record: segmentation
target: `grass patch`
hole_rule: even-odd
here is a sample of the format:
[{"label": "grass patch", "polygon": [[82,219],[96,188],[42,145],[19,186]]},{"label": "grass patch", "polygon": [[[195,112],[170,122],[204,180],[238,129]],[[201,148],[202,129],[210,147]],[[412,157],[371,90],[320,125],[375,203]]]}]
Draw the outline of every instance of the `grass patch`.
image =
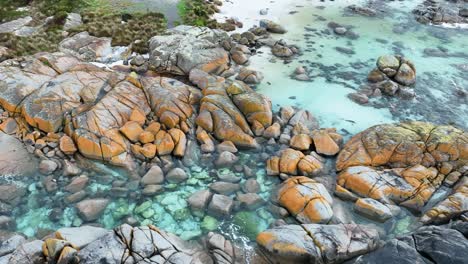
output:
[{"label": "grass patch", "polygon": [[215,20],[211,19],[211,16],[217,11],[217,7],[212,3],[207,2],[203,0],[180,0],[177,5],[178,13],[182,20],[182,24],[190,25],[195,26],[207,26],[213,28],[217,28],[217,24]]},{"label": "grass patch", "polygon": [[30,1],[26,0],[0,0],[0,23],[2,23],[16,19],[24,16],[28,13],[24,11],[17,11],[18,8],[27,6],[28,5]]}]

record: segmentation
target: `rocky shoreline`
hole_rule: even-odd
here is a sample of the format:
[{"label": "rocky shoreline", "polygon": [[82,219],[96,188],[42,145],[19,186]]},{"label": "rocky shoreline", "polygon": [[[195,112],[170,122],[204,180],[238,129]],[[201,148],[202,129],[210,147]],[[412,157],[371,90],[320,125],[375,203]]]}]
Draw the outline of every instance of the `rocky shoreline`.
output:
[{"label": "rocky shoreline", "polygon": [[[34,55],[9,59],[0,63],[0,143],[0,175],[5,176],[0,183],[0,263],[372,263],[384,259],[382,263],[463,263],[467,257],[468,183],[468,131],[452,126],[413,121],[373,126],[349,138],[333,128],[322,128],[313,113],[300,108],[289,106],[274,107],[268,98],[254,89],[263,79],[261,72],[248,65],[261,47],[269,47],[273,55],[287,63],[301,55],[300,48],[277,38],[288,29],[268,19],[262,19],[258,25],[240,33],[228,34],[222,30],[203,27],[178,26],[148,40],[148,55],[136,54],[125,56],[123,65],[99,67],[116,51],[111,40],[84,32],[63,39],[58,46],[59,52],[42,52]],[[367,96],[394,95],[409,99],[415,95],[411,87],[416,80],[416,66],[402,56],[385,55],[379,58],[368,78],[369,84],[349,98],[363,104]],[[35,208],[50,206],[49,220],[64,223],[63,216],[72,211],[72,220],[63,229],[36,231],[30,239],[15,231],[17,216],[25,214],[33,201]],[[221,226],[227,218],[243,228],[241,233],[257,243],[251,250]],[[377,223],[399,225],[403,218],[409,223],[398,232],[390,233]],[[173,232],[162,230],[169,218],[159,216],[160,211],[169,211],[176,224],[171,226]],[[353,6],[348,9],[361,15],[375,16],[379,13],[363,7]],[[201,220],[203,228],[185,227],[187,218]],[[102,227],[103,219],[109,213],[113,217],[111,230]],[[296,69],[296,78],[302,74],[309,78],[307,69]],[[117,166],[117,173],[112,173],[103,163]],[[336,34],[345,33],[335,25]],[[355,214],[364,219],[356,222]]]}]

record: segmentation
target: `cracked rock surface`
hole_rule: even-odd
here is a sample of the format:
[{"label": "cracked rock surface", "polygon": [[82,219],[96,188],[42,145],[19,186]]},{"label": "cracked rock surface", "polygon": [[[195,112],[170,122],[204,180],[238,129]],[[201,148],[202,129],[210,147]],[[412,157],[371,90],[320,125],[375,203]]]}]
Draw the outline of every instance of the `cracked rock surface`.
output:
[{"label": "cracked rock surface", "polygon": [[[354,200],[360,197],[371,198],[386,204],[397,204],[420,212],[434,193],[443,183],[447,176],[454,172],[458,175],[466,173],[468,161],[468,133],[451,126],[441,126],[420,122],[409,122],[405,123],[374,126],[354,136],[344,147],[337,159],[336,168],[341,172],[337,178],[336,194],[341,197]],[[460,203],[455,202],[456,206],[445,206],[441,211],[435,210],[429,211],[430,216],[441,212],[440,219],[448,220],[452,216],[460,215],[460,208],[465,208],[464,202]],[[465,195],[462,187],[452,200]]]},{"label": "cracked rock surface", "polygon": [[258,235],[257,242],[265,254],[266,257],[274,263],[340,263],[355,256],[367,253],[377,248],[379,237],[377,230],[367,226],[352,224],[330,225],[304,224],[302,225],[285,225],[266,230]]}]

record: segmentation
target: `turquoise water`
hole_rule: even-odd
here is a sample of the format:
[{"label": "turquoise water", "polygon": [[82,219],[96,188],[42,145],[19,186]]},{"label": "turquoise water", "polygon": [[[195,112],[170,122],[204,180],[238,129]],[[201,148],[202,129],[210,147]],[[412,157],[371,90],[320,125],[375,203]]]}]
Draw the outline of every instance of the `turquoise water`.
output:
[{"label": "turquoise water", "polygon": [[[458,96],[454,89],[463,89],[468,92],[468,29],[450,29],[420,24],[415,21],[411,11],[420,1],[391,1],[380,8],[379,17],[369,17],[345,14],[345,6],[349,5],[350,1],[339,1],[323,3],[324,8],[313,7],[314,3],[308,1],[303,8],[291,7],[284,12],[297,11],[294,15],[284,15],[278,19],[288,28],[288,33],[277,37],[285,39],[289,43],[299,45],[304,54],[288,65],[279,60],[275,64],[270,62],[271,56],[268,49],[262,49],[264,53],[254,58],[252,66],[261,68],[265,76],[264,82],[260,85],[258,90],[271,98],[275,105],[295,105],[308,109],[316,115],[324,127],[336,127],[354,134],[372,125],[408,119],[429,121],[439,123],[453,123],[464,128],[468,127],[466,116],[468,117],[467,98]],[[417,70],[417,81],[414,88],[418,97],[412,100],[384,97],[373,102],[379,107],[360,106],[346,97],[348,93],[353,92],[366,82],[367,75],[375,66],[376,58],[386,54],[401,54],[413,61]],[[299,65],[307,66],[315,76],[311,82],[303,82],[294,80],[289,77]],[[360,36],[356,40],[337,35],[326,25],[330,22],[335,22],[348,28]],[[424,48],[446,48],[451,57],[431,57],[425,55]],[[336,47],[352,48],[355,54],[350,55],[337,52]]]},{"label": "turquoise water", "polygon": [[[350,2],[340,1],[321,3],[325,8],[316,8],[317,2],[307,1],[303,7],[292,7],[284,12],[294,11],[298,13],[281,16],[281,21],[290,31],[282,36],[287,42],[297,44],[304,53],[288,65],[279,59],[274,59],[267,48],[262,49],[262,53],[251,58],[251,67],[261,70],[265,76],[263,83],[259,85],[258,91],[270,97],[276,109],[281,105],[294,105],[310,110],[320,121],[322,127],[335,127],[346,136],[354,134],[372,125],[408,119],[428,121],[438,123],[453,123],[467,129],[467,98],[457,95],[456,89],[468,90],[468,29],[444,29],[439,27],[417,24],[410,11],[417,4],[413,1],[393,1],[382,7],[378,17],[369,17],[345,14],[343,9]],[[216,219],[209,216],[192,213],[186,201],[191,194],[198,190],[207,189],[209,184],[215,181],[216,169],[206,165],[212,162],[201,162],[196,166],[189,168],[190,179],[180,185],[165,184],[165,191],[152,197],[141,196],[141,187],[128,179],[123,171],[97,163],[87,173],[91,181],[87,189],[90,197],[106,197],[112,200],[102,216],[96,221],[109,229],[123,222],[129,215],[142,224],[153,224],[162,229],[175,233],[185,239],[191,239],[213,230],[220,232],[247,246],[256,232],[266,229],[275,219],[266,208],[234,214],[226,219]],[[15,183],[28,188],[28,194],[13,212],[18,231],[30,236],[37,236],[64,226],[78,226],[83,224],[74,207],[63,200],[67,194],[60,190],[65,184],[64,176],[58,180],[59,190],[53,194],[48,194],[41,186],[43,176],[33,175]],[[361,106],[348,99],[347,94],[356,90],[365,83],[368,72],[374,68],[376,59],[382,54],[404,54],[414,62],[417,70],[416,98],[411,100],[385,97],[373,99],[372,106]],[[241,164],[247,165],[255,171],[257,180],[261,186],[260,195],[267,201],[279,180],[265,175],[265,164],[254,154],[242,153]],[[415,217],[406,211],[400,218],[391,220],[384,224],[376,224],[391,234],[408,232]],[[359,36],[356,40],[335,35],[327,25],[332,21],[352,29]],[[306,65],[315,77],[309,82],[296,81],[289,77],[298,65]],[[130,193],[125,197],[116,197],[111,188],[111,181],[122,180]],[[447,48],[449,56],[439,57],[425,56],[424,49],[438,47]],[[371,222],[352,213],[347,202],[343,205],[356,222]],[[355,54],[349,55],[337,52],[336,47],[352,48]],[[152,7],[151,3],[160,8],[159,1],[142,1],[141,7]],[[242,183],[247,178],[241,173],[229,171],[242,178]],[[167,1],[169,7],[175,2]]]}]

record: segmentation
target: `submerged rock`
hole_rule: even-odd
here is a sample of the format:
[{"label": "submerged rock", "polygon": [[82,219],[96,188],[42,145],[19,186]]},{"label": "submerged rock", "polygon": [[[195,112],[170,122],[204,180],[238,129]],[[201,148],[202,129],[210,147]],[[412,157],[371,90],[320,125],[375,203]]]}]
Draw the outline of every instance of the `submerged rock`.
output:
[{"label": "submerged rock", "polygon": [[356,256],[372,251],[378,247],[379,239],[378,231],[370,227],[354,224],[338,225],[303,224],[305,225],[285,225],[266,230],[257,236],[257,242],[269,260],[275,263],[341,263]]},{"label": "submerged rock", "polygon": [[92,221],[96,220],[100,217],[110,201],[107,199],[102,199],[99,198],[95,199],[90,199],[84,200],[76,204],[76,207],[80,216],[82,217],[84,221]]}]

